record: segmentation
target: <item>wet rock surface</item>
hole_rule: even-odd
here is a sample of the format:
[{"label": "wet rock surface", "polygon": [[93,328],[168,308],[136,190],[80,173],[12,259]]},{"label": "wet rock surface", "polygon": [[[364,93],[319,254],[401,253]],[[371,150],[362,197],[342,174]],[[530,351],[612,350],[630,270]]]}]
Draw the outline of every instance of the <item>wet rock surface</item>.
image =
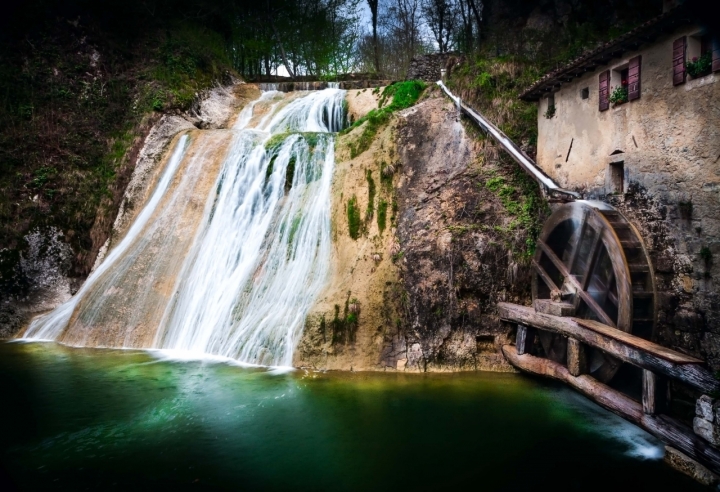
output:
[{"label": "wet rock surface", "polygon": [[[496,194],[486,187],[487,180],[503,172],[496,149],[482,139],[468,135],[465,125],[458,121],[454,105],[432,90],[425,101],[394,116],[388,126],[376,135],[369,149],[351,160],[348,150],[363,131],[361,127],[339,138],[333,199],[333,272],[328,288],[309,317],[296,353],[295,365],[323,369],[400,371],[449,371],[472,370],[513,371],[499,351],[501,345],[508,342],[510,329],[498,320],[495,305],[500,299],[529,304],[529,267],[516,254],[527,238],[520,230],[507,235],[496,228],[513,230],[511,217]],[[388,231],[379,232],[374,219],[367,222],[365,231],[355,241],[349,237],[346,208],[349,197],[356,196],[360,210],[367,209],[368,186],[366,176],[369,170],[375,176],[379,198],[388,202]],[[352,316],[354,298],[358,300],[359,314]],[[345,319],[358,320],[349,325]]]},{"label": "wet rock surface", "polygon": [[509,329],[500,322],[496,313],[496,303],[502,299],[522,303],[529,302],[529,270],[526,265],[520,266],[513,258],[514,239],[501,238],[492,227],[505,224],[511,219],[496,196],[484,186],[493,163],[487,157],[481,143],[467,135],[453,106],[443,99],[435,97],[402,113],[398,122],[397,144],[402,175],[398,190],[399,220],[397,232],[400,248],[397,258],[407,295],[405,329],[390,342],[383,356],[387,365],[402,365],[420,370],[471,370],[475,369],[506,370],[510,368],[497,349],[508,340]]}]

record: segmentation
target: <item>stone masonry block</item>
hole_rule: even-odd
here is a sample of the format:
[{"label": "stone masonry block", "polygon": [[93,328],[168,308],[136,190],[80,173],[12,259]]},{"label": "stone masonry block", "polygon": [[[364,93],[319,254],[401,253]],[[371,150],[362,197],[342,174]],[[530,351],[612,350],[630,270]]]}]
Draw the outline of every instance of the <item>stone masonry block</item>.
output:
[{"label": "stone masonry block", "polygon": [[678,450],[666,445],[666,451],[664,461],[677,470],[689,476],[704,485],[711,486],[718,484],[719,480],[717,476],[705,467]]},{"label": "stone masonry block", "polygon": [[714,422],[714,400],[710,396],[706,395],[702,395],[696,402],[696,416],[701,418],[709,422]]},{"label": "stone masonry block", "polygon": [[712,445],[716,446],[720,445],[720,433],[715,425],[700,417],[695,417],[693,421],[693,429],[696,434],[701,437],[708,441]]}]

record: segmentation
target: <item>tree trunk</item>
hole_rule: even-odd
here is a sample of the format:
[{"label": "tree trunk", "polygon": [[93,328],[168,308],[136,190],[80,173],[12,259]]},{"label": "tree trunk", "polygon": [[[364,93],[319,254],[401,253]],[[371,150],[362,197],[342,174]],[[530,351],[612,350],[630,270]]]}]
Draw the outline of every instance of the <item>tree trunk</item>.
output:
[{"label": "tree trunk", "polygon": [[378,16],[378,0],[367,0],[371,11],[372,17],[373,39],[374,63],[376,74],[380,75],[379,49],[378,42],[377,30]]},{"label": "tree trunk", "polygon": [[268,18],[276,38],[283,62],[283,63],[291,78],[291,80],[295,78],[294,72],[292,68],[288,62],[287,56],[281,39],[274,23],[270,15]]},{"label": "tree trunk", "polygon": [[482,18],[481,9],[478,9],[476,2],[478,0],[468,0],[468,3],[472,11],[476,21],[477,26],[478,38],[478,43],[481,37],[480,33],[482,32],[481,30]]}]

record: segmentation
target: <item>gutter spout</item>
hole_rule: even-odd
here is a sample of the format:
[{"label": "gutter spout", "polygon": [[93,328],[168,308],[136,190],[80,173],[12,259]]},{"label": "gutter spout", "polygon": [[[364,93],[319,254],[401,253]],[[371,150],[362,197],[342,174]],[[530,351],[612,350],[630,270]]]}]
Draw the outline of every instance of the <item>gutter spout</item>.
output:
[{"label": "gutter spout", "polygon": [[473,120],[483,131],[492,136],[529,175],[544,189],[550,192],[560,193],[569,197],[574,200],[580,198],[579,194],[575,192],[561,188],[546,174],[538,167],[536,163],[511,140],[502,131],[489,121],[480,113],[463,103],[460,98],[452,94],[442,81],[437,81],[437,85],[453,100],[460,110]]}]

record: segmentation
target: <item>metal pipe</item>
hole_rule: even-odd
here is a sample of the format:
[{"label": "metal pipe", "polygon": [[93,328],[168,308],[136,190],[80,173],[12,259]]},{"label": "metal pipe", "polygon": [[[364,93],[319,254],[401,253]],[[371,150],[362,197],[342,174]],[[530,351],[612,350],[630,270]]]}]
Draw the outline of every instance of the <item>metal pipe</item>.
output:
[{"label": "metal pipe", "polygon": [[441,80],[436,83],[441,87],[448,97],[452,99],[458,107],[487,133],[491,135],[510,155],[516,162],[542,186],[550,191],[568,195],[574,198],[581,198],[578,193],[560,188],[553,180],[542,171],[532,159],[528,156],[511,140],[498,128],[479,113],[462,102],[459,97],[453,95]]}]

